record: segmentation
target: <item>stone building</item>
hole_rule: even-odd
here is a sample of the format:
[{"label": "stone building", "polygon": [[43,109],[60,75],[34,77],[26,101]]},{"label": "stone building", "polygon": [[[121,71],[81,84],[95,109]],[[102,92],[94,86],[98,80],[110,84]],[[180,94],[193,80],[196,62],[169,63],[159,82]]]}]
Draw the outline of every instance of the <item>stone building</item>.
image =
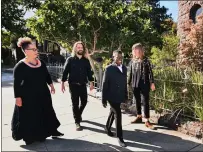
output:
[{"label": "stone building", "polygon": [[[203,26],[200,15],[203,15],[203,1],[201,0],[195,0],[197,1],[192,0],[188,1],[184,0],[186,1],[181,0],[183,1],[178,1],[179,10],[178,19],[177,33],[180,39],[179,48],[177,59],[177,61],[178,65],[185,66],[189,66],[198,69],[203,70],[203,46],[201,45],[203,40],[201,36],[197,36],[200,38],[196,40],[193,38],[195,37],[188,37],[188,39],[184,39],[188,36],[188,34],[191,36],[194,31],[192,33],[192,29],[189,27],[194,25],[187,21],[192,20],[193,23],[198,25],[198,28],[201,30],[194,32],[197,33],[201,33]],[[197,23],[197,16],[199,16],[198,21]],[[195,49],[192,48],[195,46]],[[194,45],[192,44],[196,44],[196,46]],[[191,41],[189,41],[190,39],[191,38]]]},{"label": "stone building", "polygon": [[[181,27],[184,23],[186,21],[189,19],[192,19],[194,24],[196,21],[196,16],[201,15],[199,14],[203,13],[203,0],[196,0],[198,1],[190,0],[181,0],[183,1],[178,1],[179,12],[178,13],[178,20],[177,33],[180,38],[180,42],[185,36],[183,30]],[[203,29],[203,24],[202,27]]]}]

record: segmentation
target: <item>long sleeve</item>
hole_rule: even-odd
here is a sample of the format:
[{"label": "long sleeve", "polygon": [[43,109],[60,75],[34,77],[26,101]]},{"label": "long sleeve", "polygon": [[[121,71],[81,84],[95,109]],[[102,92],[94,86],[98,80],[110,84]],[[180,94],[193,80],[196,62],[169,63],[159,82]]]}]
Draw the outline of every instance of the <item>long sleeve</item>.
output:
[{"label": "long sleeve", "polygon": [[125,87],[126,85],[125,92],[125,100],[128,100],[128,94],[127,81],[127,68],[126,70],[126,82]]},{"label": "long sleeve", "polygon": [[91,71],[91,66],[89,60],[88,61],[87,72],[88,80],[90,81],[94,81],[93,74],[92,69]]},{"label": "long sleeve", "polygon": [[49,85],[53,83],[53,80],[52,82],[51,76],[45,64],[46,76],[46,81],[48,85],[49,83]]},{"label": "long sleeve", "polygon": [[62,82],[65,82],[67,79],[68,75],[70,71],[70,65],[71,57],[69,57],[66,61],[64,65],[64,69],[62,78]]},{"label": "long sleeve", "polygon": [[18,63],[14,68],[14,74],[13,72],[14,80],[14,97],[17,98],[22,97],[22,88],[21,86],[23,82],[23,73],[22,68],[20,63]]},{"label": "long sleeve", "polygon": [[53,82],[50,74],[46,66],[46,63],[44,61],[40,60],[41,63],[45,71],[46,77],[46,81],[48,85],[52,84]]},{"label": "long sleeve", "polygon": [[109,73],[107,68],[104,73],[102,85],[102,102],[106,102],[107,100],[108,89],[109,81]]},{"label": "long sleeve", "polygon": [[150,83],[154,83],[154,78],[152,68],[150,62],[151,61],[148,61],[149,71],[149,77]]},{"label": "long sleeve", "polygon": [[132,61],[130,64],[130,68],[128,81],[128,85],[130,85],[132,80]]}]

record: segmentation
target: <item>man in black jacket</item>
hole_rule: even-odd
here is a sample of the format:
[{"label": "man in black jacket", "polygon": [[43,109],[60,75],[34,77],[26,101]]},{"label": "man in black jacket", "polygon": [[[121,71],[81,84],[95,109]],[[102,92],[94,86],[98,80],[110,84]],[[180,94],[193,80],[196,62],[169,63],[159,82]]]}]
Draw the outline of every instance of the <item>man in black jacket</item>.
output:
[{"label": "man in black jacket", "polygon": [[111,131],[111,127],[114,120],[115,118],[116,124],[116,133],[120,146],[125,147],[126,147],[126,145],[123,139],[122,128],[122,121],[121,110],[120,106],[122,102],[124,102],[128,99],[127,94],[127,68],[123,65],[122,64],[122,60],[123,56],[121,51],[114,51],[114,57],[113,55],[114,62],[106,68],[104,75],[103,81],[102,94],[102,103],[105,108],[106,108],[107,104],[107,100],[110,105],[110,112],[106,125],[105,129],[108,135],[110,136],[114,136],[112,132]]},{"label": "man in black jacket", "polygon": [[[86,55],[85,48],[82,42],[80,41],[74,44],[72,52],[72,56],[67,59],[64,68],[64,70],[62,78],[62,92],[66,91],[65,90],[65,86],[64,83],[67,79],[68,76],[69,88],[72,100],[72,104],[73,114],[75,120],[76,126],[76,130],[78,131],[82,130],[80,123],[82,120],[82,113],[87,103],[87,89],[86,84],[89,79],[90,83],[90,91],[94,89],[93,82],[93,76],[92,78],[93,73],[91,69],[90,63],[88,59],[84,56]],[[79,98],[81,99],[81,103],[79,108]]]}]

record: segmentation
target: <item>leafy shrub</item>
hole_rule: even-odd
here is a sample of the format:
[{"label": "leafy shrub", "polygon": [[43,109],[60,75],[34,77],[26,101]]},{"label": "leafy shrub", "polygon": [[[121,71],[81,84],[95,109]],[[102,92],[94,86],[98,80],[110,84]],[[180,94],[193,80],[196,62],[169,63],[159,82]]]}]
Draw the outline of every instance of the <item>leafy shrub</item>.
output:
[{"label": "leafy shrub", "polygon": [[152,53],[151,57],[150,57],[153,64],[157,66],[160,66],[167,65],[175,61],[176,59],[177,53],[178,55],[178,49],[177,51],[179,41],[177,36],[173,34],[169,34],[171,33],[163,35],[163,45],[162,49],[161,49],[154,47],[151,49],[151,53]]},{"label": "leafy shrub", "polygon": [[[171,111],[172,113],[177,115],[177,116],[181,113],[183,113],[192,117],[196,116],[201,120],[203,120],[203,109],[202,111],[203,103],[203,73],[197,71],[191,70],[188,72],[178,69],[174,67],[166,67],[168,68],[160,69],[155,69],[154,72],[155,77],[156,91],[150,93],[151,99],[151,105],[157,112],[162,113],[163,109]],[[186,72],[187,73],[187,77],[185,77]]]}]

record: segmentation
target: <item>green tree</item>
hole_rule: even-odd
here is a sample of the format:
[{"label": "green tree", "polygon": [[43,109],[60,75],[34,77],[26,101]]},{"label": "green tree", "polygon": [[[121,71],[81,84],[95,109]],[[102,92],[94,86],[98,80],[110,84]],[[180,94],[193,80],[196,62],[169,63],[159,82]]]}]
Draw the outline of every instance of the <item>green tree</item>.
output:
[{"label": "green tree", "polygon": [[26,23],[23,17],[28,9],[38,8],[40,6],[40,2],[39,2],[36,0],[2,0],[1,3],[1,15],[2,13],[1,19],[2,23],[1,26],[1,30],[5,30],[14,33],[22,33],[25,28],[25,23]]},{"label": "green tree", "polygon": [[162,34],[163,32],[171,30],[173,22],[171,16],[172,15],[167,15],[167,13],[168,9],[164,6],[161,7],[159,1],[161,0],[147,0],[149,5],[152,7],[152,11],[150,12],[149,16],[152,21],[153,26],[158,30],[156,31],[160,33],[158,34]]},{"label": "green tree", "polygon": [[[36,12],[36,14],[33,18],[29,19],[27,26],[30,28],[32,34],[34,35],[41,41],[45,39],[57,42],[65,47],[70,49],[73,43],[78,40],[82,40],[85,44],[89,50],[91,60],[104,55],[107,51],[110,56],[114,49],[119,49],[125,52],[130,52],[130,48],[134,43],[139,42],[143,43],[149,52],[152,46],[160,46],[160,42],[162,41],[160,33],[158,32],[158,28],[154,26],[154,22],[150,15],[154,11],[153,6],[149,5],[147,0],[137,0],[130,3],[123,2],[122,0],[99,0],[95,1],[91,0],[80,0],[76,1],[72,0],[67,1],[61,0],[54,0],[50,1],[45,1]],[[94,67],[92,62],[93,69],[96,71]],[[98,67],[102,67],[100,63]]]},{"label": "green tree", "polygon": [[152,53],[151,57],[150,57],[153,64],[157,66],[161,66],[168,65],[174,63],[175,63],[177,55],[178,55],[178,47],[179,41],[178,37],[174,34],[173,33],[163,34],[163,45],[162,49],[155,47],[152,48],[151,53]]},{"label": "green tree", "polygon": [[37,0],[2,0],[1,3],[1,8],[2,14],[1,19],[2,23],[1,26],[1,30],[2,36],[1,34],[2,44],[1,48],[2,50],[2,56],[3,60],[9,60],[8,65],[11,60],[11,48],[16,48],[16,50],[17,54],[21,54],[22,57],[23,55],[20,50],[16,45],[17,38],[28,34],[28,30],[25,25],[26,23],[25,19],[23,18],[27,10],[37,8],[39,7],[41,3]]},{"label": "green tree", "polygon": [[[111,51],[117,48],[130,51],[129,50],[133,43],[137,42],[141,42],[150,48],[151,46],[156,45],[154,46],[160,45],[161,40],[160,33],[159,29],[164,25],[162,20],[168,18],[166,14],[165,8],[157,9],[161,6],[154,6],[157,2],[150,6],[147,0],[142,0],[134,1],[129,4],[125,3],[120,0],[100,0],[96,1],[88,0],[68,1],[56,0],[51,1],[45,1],[45,2],[36,13],[36,16],[29,20],[28,26],[31,30],[32,34],[36,35],[40,40],[49,39],[53,41],[57,41],[61,43],[69,44],[68,46],[72,45],[73,41],[79,40],[79,39],[84,41],[88,47],[92,50],[99,49],[97,50],[105,49]],[[157,22],[157,14],[161,14],[159,18],[160,22]],[[165,27],[163,27],[161,32],[163,32]],[[156,18],[152,17],[156,15]],[[156,22],[156,26],[154,25]]]}]

